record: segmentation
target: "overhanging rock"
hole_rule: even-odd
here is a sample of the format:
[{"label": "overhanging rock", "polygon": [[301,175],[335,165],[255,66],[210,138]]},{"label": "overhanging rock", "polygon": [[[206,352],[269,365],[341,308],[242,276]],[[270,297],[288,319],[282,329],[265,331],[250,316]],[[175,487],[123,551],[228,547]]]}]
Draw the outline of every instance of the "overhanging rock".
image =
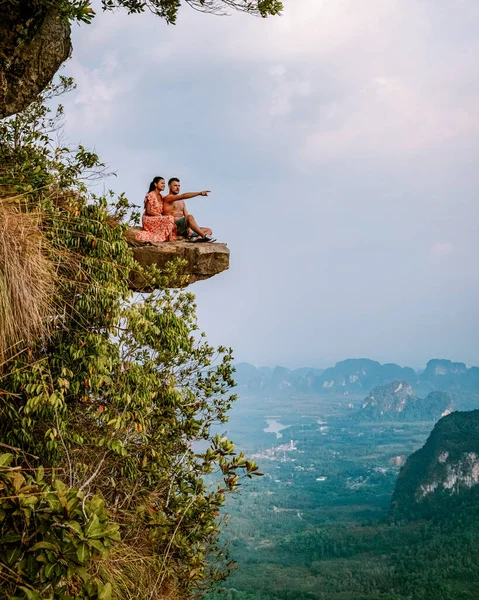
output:
[{"label": "overhanging rock", "polygon": [[[132,248],[135,260],[143,267],[155,265],[161,270],[165,269],[166,265],[176,259],[186,260],[186,266],[178,272],[179,282],[170,282],[170,287],[184,287],[183,279],[186,275],[186,285],[209,278],[224,271],[229,268],[229,250],[225,243],[202,243],[179,240],[174,242],[165,242],[157,245],[135,244]],[[130,288],[136,291],[151,291],[143,275],[138,271],[133,271],[130,275]]]},{"label": "overhanging rock", "polygon": [[0,119],[25,109],[46,87],[52,79],[62,63],[69,57],[72,47],[70,36],[70,26],[66,18],[61,16],[58,8],[59,2],[40,2],[36,0],[21,0],[21,2],[4,2],[0,1]]}]

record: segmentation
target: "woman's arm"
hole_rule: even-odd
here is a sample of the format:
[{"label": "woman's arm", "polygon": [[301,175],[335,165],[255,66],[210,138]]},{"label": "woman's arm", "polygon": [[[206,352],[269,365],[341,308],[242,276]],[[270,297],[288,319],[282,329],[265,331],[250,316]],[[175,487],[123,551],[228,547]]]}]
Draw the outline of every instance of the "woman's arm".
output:
[{"label": "woman's arm", "polygon": [[145,209],[145,212],[147,216],[161,216],[162,212],[156,207],[152,206],[153,203],[151,201],[147,201]]},{"label": "woman's arm", "polygon": [[161,216],[163,208],[162,203],[154,194],[148,194],[145,199],[145,214],[148,216]]}]

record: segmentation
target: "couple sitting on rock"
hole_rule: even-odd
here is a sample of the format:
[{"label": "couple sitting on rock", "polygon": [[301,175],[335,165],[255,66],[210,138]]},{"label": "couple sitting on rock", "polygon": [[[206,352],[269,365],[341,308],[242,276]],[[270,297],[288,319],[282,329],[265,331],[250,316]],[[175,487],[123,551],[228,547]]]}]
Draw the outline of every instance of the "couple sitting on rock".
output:
[{"label": "couple sitting on rock", "polygon": [[149,187],[149,191],[144,200],[145,211],[142,218],[143,229],[136,234],[139,241],[155,243],[175,240],[179,237],[198,242],[212,242],[216,240],[211,237],[212,231],[208,228],[200,227],[193,216],[187,212],[184,200],[198,196],[208,196],[209,190],[180,194],[180,182],[178,178],[171,178],[168,183],[169,189],[169,195],[162,196],[165,186],[165,179],[159,176],[154,178]]}]

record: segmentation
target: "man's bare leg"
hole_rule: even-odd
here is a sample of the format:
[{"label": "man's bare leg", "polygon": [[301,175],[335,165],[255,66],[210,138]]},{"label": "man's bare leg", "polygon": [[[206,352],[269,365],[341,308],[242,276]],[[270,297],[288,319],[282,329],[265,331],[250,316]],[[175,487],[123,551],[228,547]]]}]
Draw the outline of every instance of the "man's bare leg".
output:
[{"label": "man's bare leg", "polygon": [[[211,236],[212,234],[212,229],[203,227],[201,228],[205,234],[206,235]],[[188,237],[191,237],[193,233],[193,230],[189,229],[188,233]]]},{"label": "man's bare leg", "polygon": [[188,216],[187,214],[187,222],[189,229],[196,233],[201,237],[204,237],[212,234],[212,230],[208,228],[201,228],[197,223],[193,215],[189,214]]}]

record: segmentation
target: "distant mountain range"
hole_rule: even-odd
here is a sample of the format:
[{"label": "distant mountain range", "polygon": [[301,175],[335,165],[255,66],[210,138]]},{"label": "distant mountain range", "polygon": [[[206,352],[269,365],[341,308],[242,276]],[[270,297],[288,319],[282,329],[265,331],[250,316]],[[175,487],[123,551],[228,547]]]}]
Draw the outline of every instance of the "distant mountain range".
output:
[{"label": "distant mountain range", "polygon": [[278,366],[273,368],[265,367],[256,367],[247,363],[239,363],[235,365],[236,370],[235,377],[238,387],[247,389],[251,391],[260,391],[265,392],[285,390],[287,391],[308,392],[313,391],[314,381],[319,377],[323,371],[322,369],[306,368],[302,368],[291,370]]},{"label": "distant mountain range", "polygon": [[392,513],[395,518],[402,517],[426,516],[430,513],[437,513],[445,508],[453,506],[452,502],[460,501],[464,503],[464,498],[468,498],[477,505],[479,494],[479,452],[479,409],[474,411],[454,412],[444,417],[437,423],[423,447],[409,457],[400,472],[392,499]]},{"label": "distant mountain range", "polygon": [[424,385],[430,385],[432,389],[448,390],[461,389],[479,389],[479,367],[474,367],[468,368],[464,363],[454,362],[442,359],[434,359],[429,361],[426,368],[419,376],[419,381]]},{"label": "distant mountain range", "polygon": [[236,364],[236,379],[239,388],[255,391],[269,392],[285,390],[299,392],[313,392],[321,394],[333,393],[345,395],[367,393],[374,388],[396,381],[405,382],[417,393],[426,394],[432,390],[449,391],[463,391],[467,390],[479,392],[479,367],[468,368],[464,363],[459,363],[444,359],[433,359],[429,361],[425,370],[420,373],[409,367],[402,367],[393,363],[384,364],[368,359],[349,359],[337,363],[334,367],[325,369],[303,368],[292,370],[281,367],[256,367],[247,363]]},{"label": "distant mountain range", "polygon": [[412,386],[405,381],[395,381],[384,385],[375,387],[365,399],[356,417],[363,421],[434,421],[452,412],[454,408],[453,400],[447,392],[437,391],[432,392],[425,398],[418,398],[413,392]]},{"label": "distant mountain range", "polygon": [[393,363],[381,365],[380,363],[369,359],[349,359],[337,363],[334,367],[326,369],[315,383],[315,390],[319,392],[356,393],[366,392],[377,386],[397,380],[403,380],[413,383],[417,378],[417,374],[412,368],[406,367],[402,367]]}]

